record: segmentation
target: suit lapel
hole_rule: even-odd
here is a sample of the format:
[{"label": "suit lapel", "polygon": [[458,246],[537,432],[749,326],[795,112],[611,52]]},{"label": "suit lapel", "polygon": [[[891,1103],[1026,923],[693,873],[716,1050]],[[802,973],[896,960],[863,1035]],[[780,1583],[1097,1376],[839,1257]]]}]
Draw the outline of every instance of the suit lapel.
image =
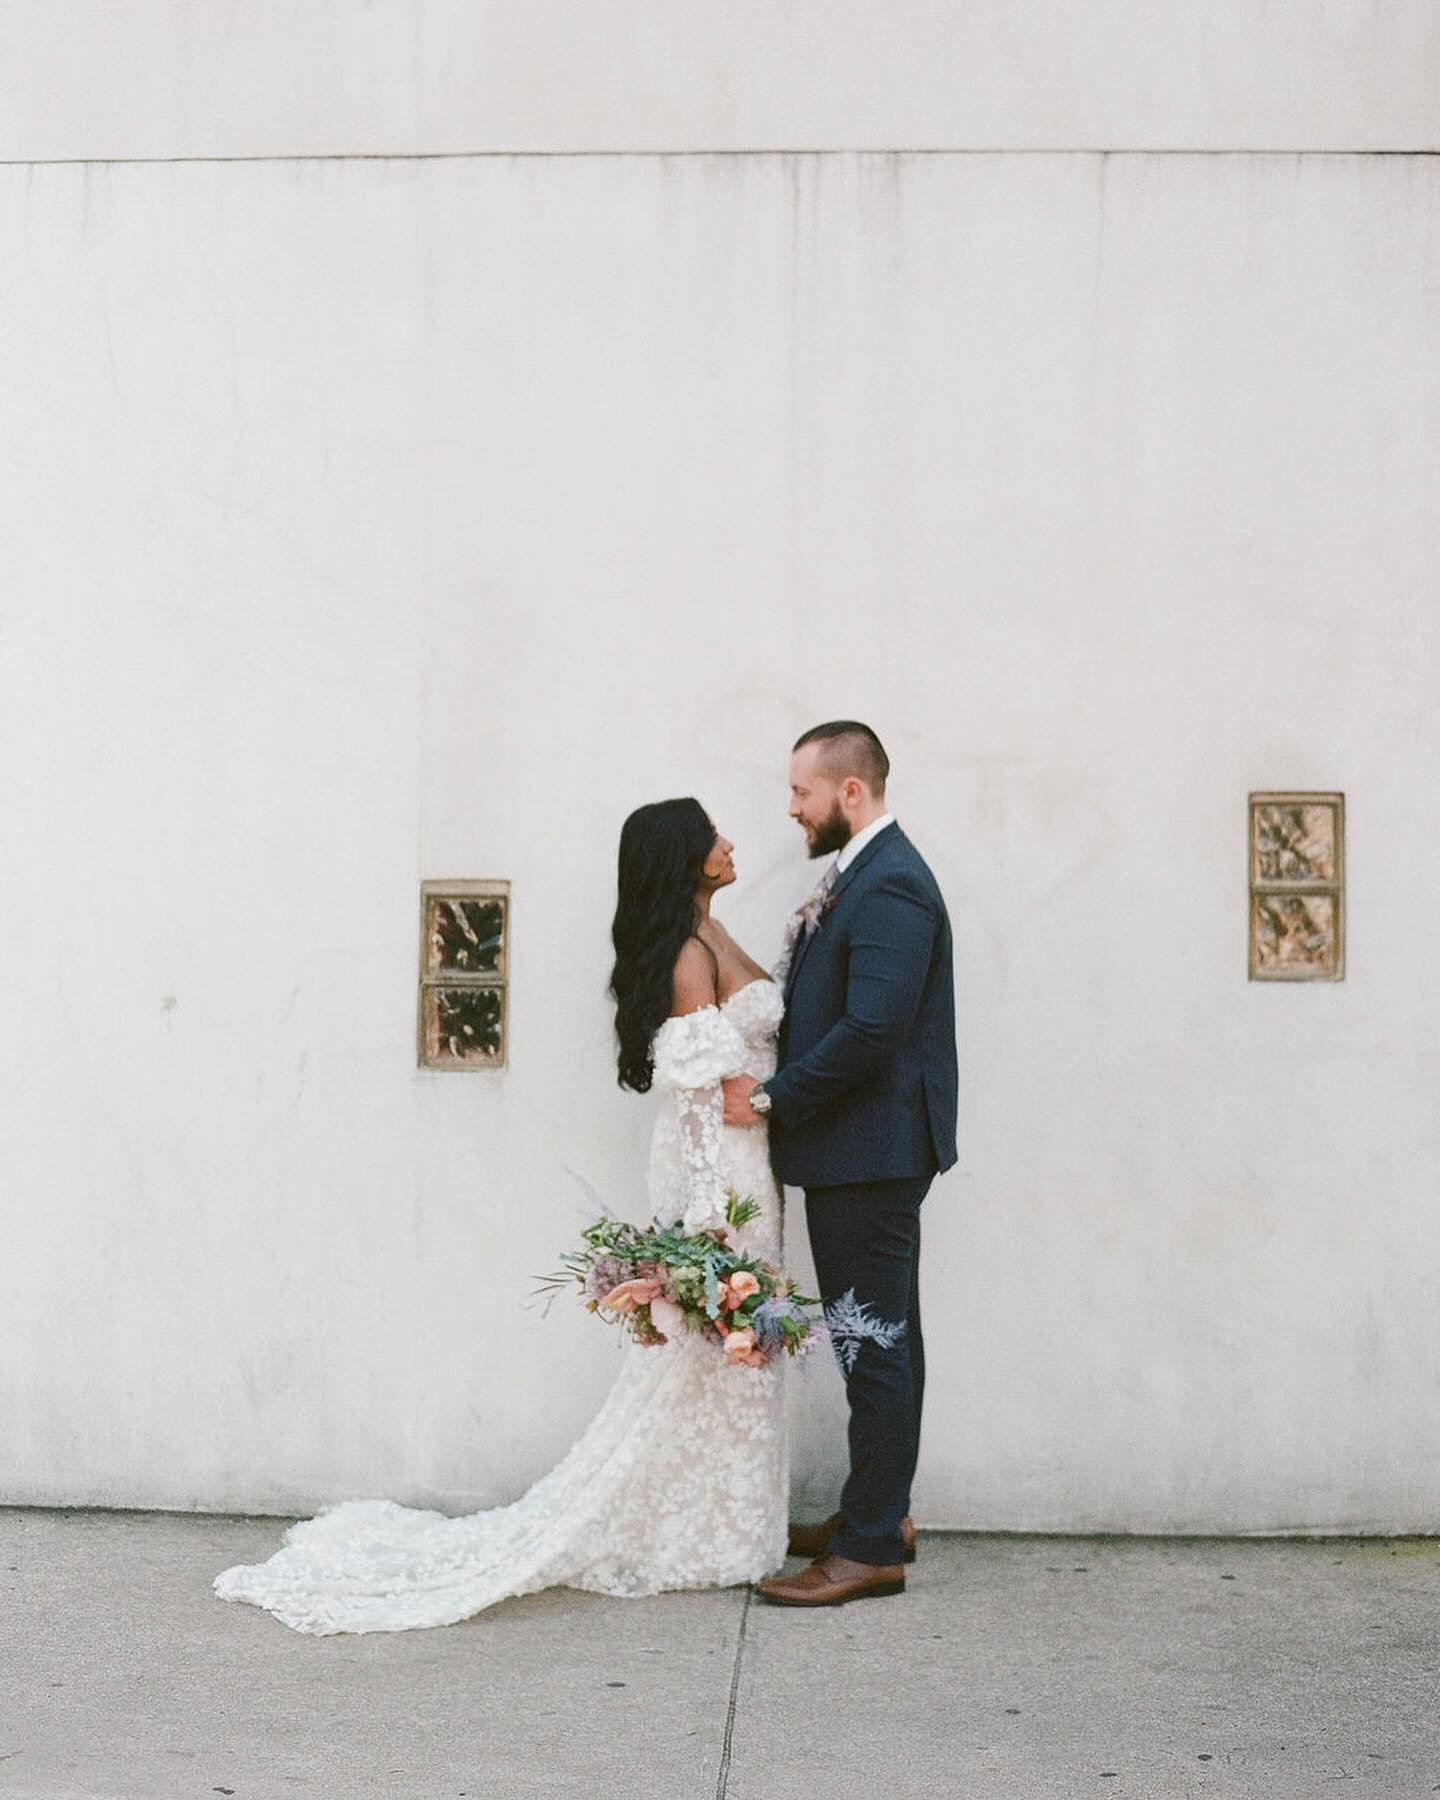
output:
[{"label": "suit lapel", "polygon": [[796,982],[800,966],[803,961],[810,944],[811,938],[819,933],[808,934],[802,929],[800,936],[796,942],[787,976],[785,990],[785,998],[787,1002]]},{"label": "suit lapel", "polygon": [[[882,846],[900,832],[899,824],[895,824],[880,832],[860,853],[846,870],[838,876],[827,897],[826,912],[832,909],[846,890],[873,859]],[[813,934],[802,934],[796,945],[786,983],[785,994],[787,1001],[795,985],[802,962],[813,938],[818,937],[824,926],[822,915],[821,925]]]},{"label": "suit lapel", "polygon": [[868,843],[846,870],[837,879],[830,892],[829,901],[832,906],[874,858],[880,850],[900,829],[898,824],[889,826]]}]

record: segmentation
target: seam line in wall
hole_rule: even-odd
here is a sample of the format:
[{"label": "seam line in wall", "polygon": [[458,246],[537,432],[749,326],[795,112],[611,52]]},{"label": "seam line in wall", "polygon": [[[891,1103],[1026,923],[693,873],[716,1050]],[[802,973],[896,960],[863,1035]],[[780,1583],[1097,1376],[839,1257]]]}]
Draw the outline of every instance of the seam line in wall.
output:
[{"label": "seam line in wall", "polygon": [[324,162],[413,162],[473,160],[519,160],[780,158],[797,157],[820,159],[871,157],[941,158],[1040,157],[1300,158],[1432,158],[1440,156],[1440,149],[1367,148],[1353,149],[1288,147],[1194,148],[1166,147],[1018,147],[997,146],[938,149],[922,147],[820,149],[802,148],[503,150],[408,152],[309,152],[162,156],[0,158],[0,167],[167,166],[190,164],[230,164]]}]

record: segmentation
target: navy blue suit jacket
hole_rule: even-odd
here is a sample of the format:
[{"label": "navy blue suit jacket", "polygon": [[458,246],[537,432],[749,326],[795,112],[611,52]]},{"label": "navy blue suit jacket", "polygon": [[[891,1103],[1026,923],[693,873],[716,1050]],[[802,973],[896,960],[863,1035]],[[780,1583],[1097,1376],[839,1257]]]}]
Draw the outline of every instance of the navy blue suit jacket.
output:
[{"label": "navy blue suit jacket", "polygon": [[880,832],[835,881],[819,929],[797,944],[787,984],[777,1074],[763,1084],[771,1097],[771,1150],[777,1178],[793,1185],[812,1187],[923,1176],[956,1163],[957,1078],[952,935],[944,900],[931,871],[898,824]]}]

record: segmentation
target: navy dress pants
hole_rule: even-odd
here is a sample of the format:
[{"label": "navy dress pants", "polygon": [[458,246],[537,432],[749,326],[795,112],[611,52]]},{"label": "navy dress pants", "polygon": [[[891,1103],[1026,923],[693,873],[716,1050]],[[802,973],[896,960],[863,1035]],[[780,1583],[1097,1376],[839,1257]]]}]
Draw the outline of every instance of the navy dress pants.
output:
[{"label": "navy dress pants", "polygon": [[813,1257],[835,1352],[845,1379],[849,1409],[850,1472],[840,1499],[841,1524],[830,1551],[871,1566],[898,1564],[904,1559],[900,1523],[910,1510],[910,1491],[918,1454],[925,1370],[918,1283],[921,1205],[934,1177],[806,1188],[806,1218]]}]

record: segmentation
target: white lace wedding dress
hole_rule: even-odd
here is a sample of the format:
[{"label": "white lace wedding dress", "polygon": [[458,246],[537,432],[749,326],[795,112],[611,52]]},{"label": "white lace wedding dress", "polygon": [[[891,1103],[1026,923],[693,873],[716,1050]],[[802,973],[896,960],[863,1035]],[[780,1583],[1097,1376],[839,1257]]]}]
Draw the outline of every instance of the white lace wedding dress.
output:
[{"label": "white lace wedding dress", "polygon": [[[749,1582],[780,1567],[785,1553],[788,1477],[783,1408],[783,1356],[759,1369],[730,1367],[712,1344],[684,1335],[653,1349],[625,1342],[617,1378],[594,1421],[557,1466],[512,1504],[456,1518],[379,1499],[344,1502],[292,1527],[268,1562],[227,1568],[213,1583],[219,1596],[260,1606],[297,1631],[320,1634],[396,1631],[458,1622],[506,1598],[561,1584],[619,1597]],[[655,1083],[667,1099],[652,1134],[648,1198],[657,1217],[696,1229],[723,1223],[727,1186],[758,1200],[762,1213],[738,1234],[742,1247],[779,1262],[781,1205],[769,1164],[765,1129],[724,1126],[720,1079],[748,1070],[762,1079],[773,1072],[783,1001],[778,985],[757,979],[722,1003],[664,1023],[654,1039]]]}]

